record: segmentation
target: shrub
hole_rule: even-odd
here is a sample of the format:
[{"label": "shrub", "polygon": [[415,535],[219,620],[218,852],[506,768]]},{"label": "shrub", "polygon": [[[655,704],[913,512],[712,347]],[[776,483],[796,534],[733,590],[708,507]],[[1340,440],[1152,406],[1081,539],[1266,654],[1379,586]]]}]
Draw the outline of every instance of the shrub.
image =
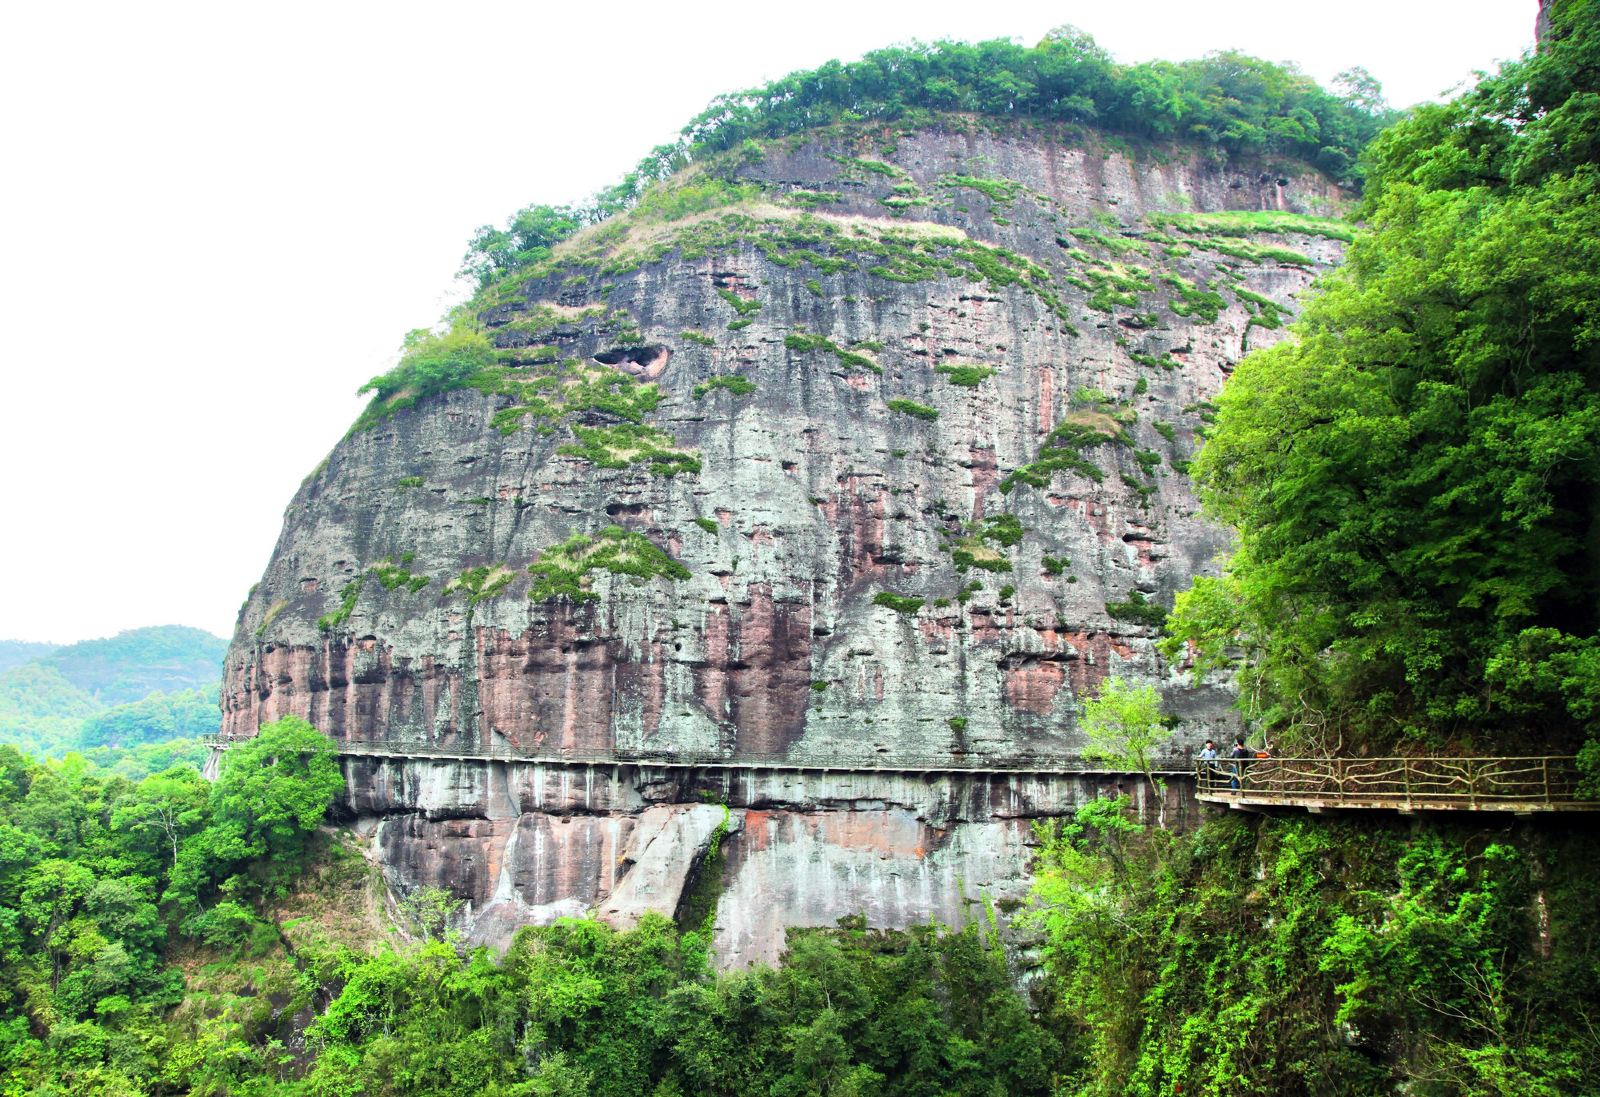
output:
[{"label": "shrub", "polygon": [[358,395],[373,392],[373,399],[354,425],[353,430],[366,429],[425,397],[466,386],[475,375],[495,364],[495,348],[481,331],[459,324],[443,334],[422,328],[414,330],[405,336],[400,360],[394,368],[368,381],[357,390]]},{"label": "shrub", "polygon": [[1145,625],[1158,630],[1164,625],[1168,615],[1168,610],[1150,600],[1141,591],[1133,590],[1126,601],[1105,603],[1105,612],[1113,618]]},{"label": "shrub", "polygon": [[691,572],[642,534],[610,525],[592,537],[577,533],[560,545],[545,550],[527,569],[535,578],[528,597],[540,602],[562,597],[575,601],[589,601],[598,597],[589,591],[589,573],[600,570],[616,575],[628,575],[640,584],[657,577],[678,580],[691,579]]},{"label": "shrub", "polygon": [[722,299],[733,307],[740,317],[744,317],[760,311],[762,307],[760,300],[747,299],[730,290],[719,287],[716,292]]},{"label": "shrub", "polygon": [[950,383],[959,387],[976,388],[996,372],[993,367],[971,364],[942,364],[935,367],[935,372],[945,376]]},{"label": "shrub", "polygon": [[874,595],[873,605],[883,606],[905,615],[914,615],[924,606],[925,600],[919,597],[900,595],[892,592],[882,591]]},{"label": "shrub", "polygon": [[886,405],[890,410],[926,421],[932,421],[938,419],[939,413],[937,409],[906,399],[890,399]]},{"label": "shrub", "polygon": [[725,390],[736,396],[748,395],[756,391],[756,385],[747,378],[737,375],[716,375],[694,385],[691,391],[694,399],[700,399],[709,393],[718,390]]}]

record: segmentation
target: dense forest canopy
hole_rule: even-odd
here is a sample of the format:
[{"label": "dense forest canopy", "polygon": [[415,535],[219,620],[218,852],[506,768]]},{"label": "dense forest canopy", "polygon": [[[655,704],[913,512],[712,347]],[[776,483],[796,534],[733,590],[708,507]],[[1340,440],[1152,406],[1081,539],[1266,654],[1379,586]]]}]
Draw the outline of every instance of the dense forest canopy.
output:
[{"label": "dense forest canopy", "polygon": [[1064,26],[1030,48],[1006,39],[975,43],[945,41],[877,49],[855,62],[830,61],[814,70],[796,72],[759,88],[722,95],[685,127],[677,141],[657,147],[622,180],[581,207],[530,206],[514,215],[503,230],[483,225],[472,240],[463,271],[483,283],[546,259],[550,248],[583,227],[632,207],[650,186],[691,163],[744,145],[842,123],[887,122],[915,125],[948,112],[1080,124],[1119,135],[1186,142],[1220,161],[1235,156],[1274,157],[1312,164],[1340,182],[1357,182],[1361,150],[1395,115],[1384,102],[1379,84],[1361,68],[1341,73],[1338,93],[1326,90],[1298,70],[1228,50],[1194,61],[1118,64],[1086,34]]},{"label": "dense forest canopy", "polygon": [[4,1092],[134,1093],[157,1084],[167,1046],[163,1016],[183,998],[183,973],[164,958],[184,938],[226,946],[277,934],[255,914],[257,904],[282,890],[301,868],[308,837],[343,784],[330,742],[303,721],[289,718],[262,727],[259,737],[227,755],[218,781],[208,783],[193,766],[180,765],[135,781],[100,770],[76,754],[62,763],[38,763],[8,746],[0,746],[0,1076],[19,1087]]},{"label": "dense forest canopy", "polygon": [[1173,636],[1198,646],[1200,668],[1237,660],[1247,713],[1272,728],[1324,746],[1378,750],[1399,744],[1501,753],[1600,750],[1600,403],[1600,5],[1586,0],[1555,6],[1541,52],[1508,66],[1453,103],[1424,107],[1380,136],[1369,151],[1365,213],[1371,228],[1351,247],[1346,265],[1308,305],[1294,340],[1244,359],[1222,394],[1218,421],[1195,467],[1209,512],[1237,528],[1240,544],[1224,579],[1202,581],[1178,603]]}]

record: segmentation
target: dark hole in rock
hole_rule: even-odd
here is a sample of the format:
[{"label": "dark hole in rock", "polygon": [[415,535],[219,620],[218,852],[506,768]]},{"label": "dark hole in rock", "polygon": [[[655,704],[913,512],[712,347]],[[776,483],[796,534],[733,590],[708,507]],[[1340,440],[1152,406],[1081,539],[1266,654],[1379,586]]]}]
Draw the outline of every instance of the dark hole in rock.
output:
[{"label": "dark hole in rock", "polygon": [[663,345],[643,345],[611,348],[593,355],[594,360],[605,365],[618,365],[624,363],[645,367],[652,365],[659,359],[670,356],[671,351]]},{"label": "dark hole in rock", "polygon": [[1277,185],[1281,187],[1288,186],[1289,182],[1287,178],[1280,177],[1277,181]]},{"label": "dark hole in rock", "polygon": [[614,502],[607,505],[605,509],[608,516],[615,517],[621,516],[634,517],[642,515],[646,509],[644,505],[633,503],[620,503]]},{"label": "dark hole in rock", "polygon": [[657,344],[650,345],[613,347],[595,354],[593,360],[604,365],[612,366],[631,376],[652,382],[663,373],[673,353],[670,348]]}]

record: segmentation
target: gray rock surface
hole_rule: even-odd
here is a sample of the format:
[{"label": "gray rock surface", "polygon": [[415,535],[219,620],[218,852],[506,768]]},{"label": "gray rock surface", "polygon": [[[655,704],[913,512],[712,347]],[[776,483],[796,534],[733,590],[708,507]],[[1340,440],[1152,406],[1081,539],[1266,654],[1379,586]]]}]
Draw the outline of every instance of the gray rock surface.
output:
[{"label": "gray rock surface", "polygon": [[[661,392],[644,422],[700,467],[665,476],[613,449],[619,468],[571,451],[586,430],[625,422],[602,408],[505,427],[509,398],[465,388],[426,399],[342,440],[291,502],[273,559],[243,609],[225,669],[224,731],[246,737],[263,721],[298,713],[335,738],[468,753],[681,754],[814,766],[1062,763],[1078,756],[1077,709],[1111,673],[1158,684],[1186,747],[1232,729],[1227,689],[1194,687],[1154,650],[1155,628],[1113,608],[1139,596],[1164,607],[1226,548],[1226,535],[1202,520],[1185,469],[1213,398],[1240,355],[1283,335],[1271,318],[1342,255],[1340,241],[1312,232],[1220,234],[1160,219],[1222,209],[1338,214],[1345,198],[1319,175],[1267,165],[1215,164],[1183,149],[1135,154],[1091,136],[951,123],[892,141],[825,135],[774,143],[759,161],[716,169],[745,186],[737,206],[666,220],[645,210],[568,243],[556,268],[486,302],[482,323],[530,377],[545,346],[561,377],[606,370]],[[720,812],[689,783],[573,789],[586,767],[496,767],[422,759],[400,765],[351,759],[346,811],[364,822],[397,887],[445,885],[470,902],[475,937],[501,941],[516,924],[591,910],[625,923],[648,909],[672,910]],[[803,778],[810,790],[737,799],[717,928],[724,963],[775,956],[783,928],[865,909],[876,925],[967,918],[980,892],[1017,898],[1026,893],[1028,817],[1070,810],[1070,803],[947,805],[837,775]],[[568,539],[613,525],[643,536],[688,570],[688,578],[588,572],[589,601],[529,598],[529,567]],[[506,568],[503,588],[473,603],[460,582],[467,568]],[[1005,484],[1043,456],[1075,454],[1079,463]],[[372,569],[400,562],[425,587],[385,586]],[[975,388],[952,383],[954,364],[992,370]],[[924,600],[912,613],[877,603],[884,593]],[[704,385],[731,375],[754,384],[748,395]],[[1065,421],[1081,444],[1059,449],[1050,432]]]}]

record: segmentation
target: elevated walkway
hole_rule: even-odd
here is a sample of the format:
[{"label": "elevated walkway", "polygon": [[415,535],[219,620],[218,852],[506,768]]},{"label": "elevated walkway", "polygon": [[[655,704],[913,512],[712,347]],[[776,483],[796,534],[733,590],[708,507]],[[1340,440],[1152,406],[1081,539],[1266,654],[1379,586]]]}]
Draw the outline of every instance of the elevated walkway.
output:
[{"label": "elevated walkway", "polygon": [[1200,763],[1195,771],[1198,800],[1242,810],[1299,809],[1314,812],[1350,809],[1392,811],[1404,814],[1429,811],[1509,812],[1515,814],[1600,811],[1600,801],[1580,795],[1581,775],[1574,756],[1528,756],[1520,757],[1310,758],[1227,759]]},{"label": "elevated walkway", "polygon": [[[1140,776],[1123,769],[1109,769],[1088,764],[1025,757],[1000,761],[983,758],[904,759],[884,754],[813,762],[784,754],[687,752],[683,751],[618,749],[602,752],[553,750],[526,752],[503,747],[475,751],[456,745],[415,744],[335,739],[341,757],[480,763],[496,762],[557,767],[607,767],[628,766],[683,770],[729,770],[800,773],[966,775],[1000,774],[1009,775]],[[1186,758],[1158,759],[1152,774],[1163,779],[1188,778],[1193,772]],[[235,742],[222,736],[204,740],[214,753],[225,750]]]},{"label": "elevated walkway", "polygon": [[[1222,759],[1194,764],[1180,757],[1157,760],[1152,775],[1165,780],[1194,781],[1197,800],[1239,810],[1390,811],[1404,814],[1438,811],[1508,812],[1514,814],[1600,812],[1600,800],[1580,795],[1581,775],[1574,756],[1527,756],[1521,757],[1311,758]],[[565,750],[520,751],[503,744],[485,751],[451,745],[335,740],[341,757],[617,771],[629,767],[642,770],[757,775],[891,775],[929,779],[989,775],[1028,778],[1124,779],[1142,775],[1078,762],[1026,757],[1004,759],[954,758],[907,759],[886,754],[812,761],[779,754],[690,752],[620,748],[602,753]],[[214,764],[233,742],[220,737],[207,740]]]}]

